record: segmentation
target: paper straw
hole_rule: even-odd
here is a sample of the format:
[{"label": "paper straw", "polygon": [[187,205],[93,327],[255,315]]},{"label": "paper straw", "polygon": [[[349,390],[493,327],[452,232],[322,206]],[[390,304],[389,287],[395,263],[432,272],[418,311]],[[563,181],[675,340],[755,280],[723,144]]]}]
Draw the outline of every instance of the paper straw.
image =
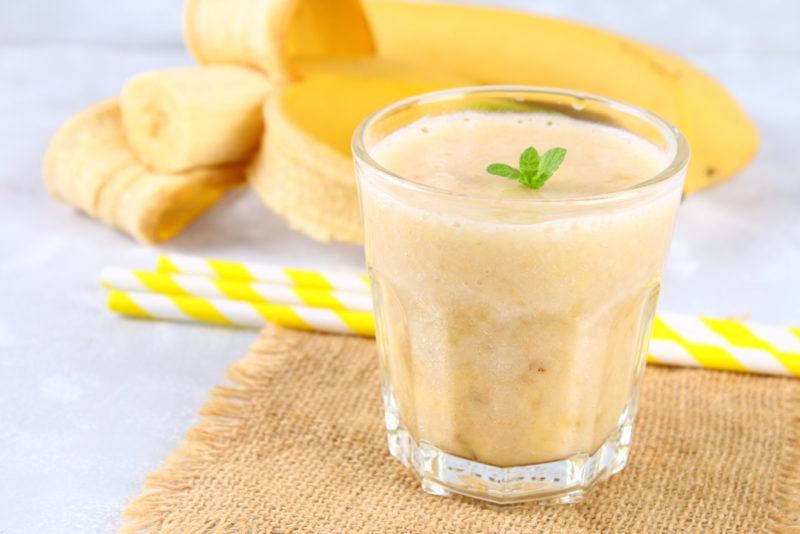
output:
[{"label": "paper straw", "polygon": [[336,310],[298,306],[279,305],[251,302],[146,293],[127,292],[119,290],[111,290],[108,294],[107,304],[110,310],[124,315],[152,319],[158,319],[187,322],[198,322],[258,329],[268,323],[276,324],[284,327],[303,330],[367,336],[374,336],[374,321],[371,313]]},{"label": "paper straw", "polygon": [[[800,329],[729,320],[664,313],[656,315],[647,361],[657,364],[800,377]],[[267,280],[290,287],[332,291],[343,290],[366,293],[369,284],[366,275],[332,273],[172,255],[160,257],[158,270],[168,273],[192,272],[196,274],[233,280]],[[352,308],[343,300],[339,299],[342,308],[333,309],[322,300],[315,301],[325,308],[262,305],[282,312],[273,312],[270,320],[284,326],[315,330],[374,335],[374,321],[366,305]],[[209,321],[240,326],[261,327],[264,320],[240,321],[239,308],[229,307],[239,303],[222,299],[190,299],[209,303],[204,312],[183,313],[177,305],[177,297],[173,297],[169,316],[163,306],[146,310],[154,318]],[[355,313],[357,328],[353,328],[339,316],[339,322],[326,319],[318,321],[315,316],[306,316],[307,310],[337,314]],[[241,317],[254,315],[252,308],[244,308]],[[128,299],[140,299],[142,294],[128,293]],[[231,309],[229,318],[220,306]],[[339,329],[331,330],[329,324],[336,324]],[[116,311],[126,313],[119,304]],[[188,294],[190,288],[180,287]],[[143,285],[150,291],[154,286]],[[284,310],[295,310],[294,315]],[[214,315],[213,308],[221,313]]]},{"label": "paper straw", "polygon": [[367,292],[342,291],[334,289],[322,289],[217,278],[202,276],[112,268],[103,269],[101,276],[103,287],[119,290],[221,299],[252,301],[268,304],[288,304],[332,309],[370,312],[372,308],[371,295]]},{"label": "paper straw", "polygon": [[[800,377],[800,330],[717,319],[691,317],[672,314],[660,314],[656,319],[647,361],[657,364]],[[125,315],[155,319],[210,323],[240,327],[259,328],[270,322],[289,328],[369,336],[374,336],[374,321],[371,313],[299,306],[278,305],[250,302],[111,290],[109,294],[108,305],[111,310]]]},{"label": "paper straw", "polygon": [[157,267],[158,272],[189,274],[245,281],[256,281],[268,283],[321,289],[365,292],[369,292],[369,277],[363,274],[330,272],[233,261],[202,258],[173,254],[159,256]]},{"label": "paper straw", "polygon": [[800,329],[765,325],[755,323],[664,313],[656,315],[650,347],[648,361],[659,364],[696,367],[752,373],[800,377]]}]

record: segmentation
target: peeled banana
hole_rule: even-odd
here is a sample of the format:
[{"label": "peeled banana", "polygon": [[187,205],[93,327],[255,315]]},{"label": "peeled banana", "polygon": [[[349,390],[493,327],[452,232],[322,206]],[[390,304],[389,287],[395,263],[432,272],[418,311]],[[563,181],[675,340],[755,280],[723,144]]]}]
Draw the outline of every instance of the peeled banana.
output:
[{"label": "peeled banana", "polygon": [[46,186],[53,196],[75,206],[89,215],[97,218],[130,234],[140,241],[151,243],[166,241],[178,233],[230,189],[243,182],[242,167],[225,167],[200,169],[179,174],[154,173],[139,162],[127,144],[123,130],[119,105],[116,99],[94,105],[79,113],[58,130],[48,146],[43,163],[43,174]]},{"label": "peeled banana", "polygon": [[712,77],[670,54],[620,36],[565,21],[499,9],[394,0],[364,0],[366,15],[359,0],[186,0],[183,30],[190,53],[205,66],[145,73],[128,81],[119,100],[95,105],[69,121],[54,137],[44,160],[44,176],[51,194],[146,242],[170,239],[243,177],[241,165],[258,149],[258,155],[247,171],[247,179],[268,205],[287,218],[292,226],[320,240],[361,241],[354,174],[349,145],[354,128],[368,113],[403,97],[442,88],[486,83],[557,86],[604,95],[650,108],[678,125],[689,139],[693,153],[685,190],[691,192],[723,180],[742,168],[753,157],[759,141],[754,125],[734,100]]},{"label": "peeled banana", "polygon": [[267,124],[259,155],[247,172],[249,182],[269,207],[286,218],[292,227],[318,240],[357,243],[361,240],[358,201],[350,144],[354,128],[370,113],[401,98],[438,89],[470,84],[469,80],[410,64],[373,58],[337,62],[331,63],[306,64],[304,80],[269,94],[264,110]]},{"label": "peeled banana", "polygon": [[371,55],[374,49],[369,28],[359,0],[187,0],[184,10],[184,37],[189,51],[199,63],[233,63],[259,68],[275,80],[297,77],[295,64],[299,60]]},{"label": "peeled banana", "polygon": [[379,55],[400,60],[412,60],[467,76],[481,83],[543,85],[586,91],[637,104],[663,116],[682,129],[692,147],[692,158],[686,182],[686,191],[691,192],[724,180],[743,168],[754,157],[758,144],[758,135],[754,124],[727,91],[715,80],[692,65],[663,51],[614,34],[567,21],[502,9],[443,3],[416,2],[399,0],[363,0]]},{"label": "peeled banana", "polygon": [[178,172],[202,167],[244,162],[254,153],[258,146],[263,128],[261,109],[270,84],[261,73],[244,67],[216,65],[168,69],[148,72],[135,76],[124,85],[120,100],[123,125],[127,139],[141,161],[157,171],[164,172]]}]

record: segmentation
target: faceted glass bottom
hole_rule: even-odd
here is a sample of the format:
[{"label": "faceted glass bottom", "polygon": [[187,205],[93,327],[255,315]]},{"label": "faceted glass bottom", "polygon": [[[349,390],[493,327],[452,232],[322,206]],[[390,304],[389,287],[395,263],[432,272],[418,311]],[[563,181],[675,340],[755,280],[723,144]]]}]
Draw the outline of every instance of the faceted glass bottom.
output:
[{"label": "faceted glass bottom", "polygon": [[386,398],[386,420],[390,453],[420,478],[422,489],[428,493],[441,496],[457,494],[497,504],[509,504],[532,501],[548,504],[579,502],[597,484],[622,470],[627,462],[639,391],[635,391],[620,419],[617,428],[607,440],[592,454],[582,453],[560,460],[544,463],[510,467],[497,467],[462,458],[445,452],[428,443],[418,443],[400,423],[395,407],[394,399]]}]

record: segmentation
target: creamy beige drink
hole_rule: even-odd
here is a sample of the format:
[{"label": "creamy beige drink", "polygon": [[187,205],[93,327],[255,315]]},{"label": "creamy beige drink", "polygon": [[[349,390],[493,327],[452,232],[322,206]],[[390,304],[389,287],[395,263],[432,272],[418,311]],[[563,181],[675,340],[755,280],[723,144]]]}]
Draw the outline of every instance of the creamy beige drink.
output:
[{"label": "creamy beige drink", "polygon": [[[375,164],[399,178],[361,171],[360,184],[367,259],[373,283],[388,419],[418,447],[421,443],[458,458],[496,467],[524,466],[590,456],[607,443],[619,444],[623,432],[633,419],[645,348],[680,193],[681,179],[636,189],[668,167],[675,153],[624,130],[552,112],[459,111],[416,119],[375,141],[368,151]],[[532,145],[543,151],[556,146],[567,149],[566,160],[539,191],[485,171],[490,162],[516,163],[522,150]],[[603,468],[609,471],[622,469],[624,458]],[[449,489],[463,490],[456,481]]]}]

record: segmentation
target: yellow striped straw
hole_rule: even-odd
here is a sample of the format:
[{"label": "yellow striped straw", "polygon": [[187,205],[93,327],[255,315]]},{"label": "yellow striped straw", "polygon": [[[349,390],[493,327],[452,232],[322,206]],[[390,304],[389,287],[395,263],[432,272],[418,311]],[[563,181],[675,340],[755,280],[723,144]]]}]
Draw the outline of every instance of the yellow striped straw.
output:
[{"label": "yellow striped straw", "polygon": [[800,329],[729,320],[664,313],[656,315],[649,351],[648,361],[659,364],[696,367],[743,372],[800,377]]},{"label": "yellow striped straw", "polygon": [[185,255],[172,254],[160,256],[157,263],[157,270],[164,273],[187,274],[254,282],[255,281],[277,284],[323,289],[335,289],[343,291],[369,291],[369,277],[364,274],[329,272],[225,260],[201,258]]},{"label": "yellow striped straw", "polygon": [[284,304],[343,310],[372,312],[371,294],[366,291],[347,291],[246,281],[233,279],[137,270],[130,270],[115,268],[106,268],[101,275],[101,280],[104,287],[126,291],[143,292],[221,299],[240,300],[272,304]]},{"label": "yellow striped straw", "polygon": [[303,330],[367,336],[374,336],[374,321],[371,313],[299,306],[280,305],[218,299],[192,297],[188,296],[127,292],[119,290],[108,291],[107,305],[110,310],[120,314],[134,317],[189,322],[197,322],[248,328],[259,328],[268,323],[276,324],[284,327]]},{"label": "yellow striped straw", "polygon": [[[158,272],[110,270],[103,273],[104,285],[115,289],[109,296],[109,308],[122,314],[172,320],[197,321],[248,327],[260,327],[267,321],[291,328],[374,336],[374,324],[369,297],[369,283],[366,275],[334,273],[174,255],[159,258]],[[664,313],[657,313],[649,349],[648,362],[656,364],[800,377],[800,329],[729,320]]]}]

